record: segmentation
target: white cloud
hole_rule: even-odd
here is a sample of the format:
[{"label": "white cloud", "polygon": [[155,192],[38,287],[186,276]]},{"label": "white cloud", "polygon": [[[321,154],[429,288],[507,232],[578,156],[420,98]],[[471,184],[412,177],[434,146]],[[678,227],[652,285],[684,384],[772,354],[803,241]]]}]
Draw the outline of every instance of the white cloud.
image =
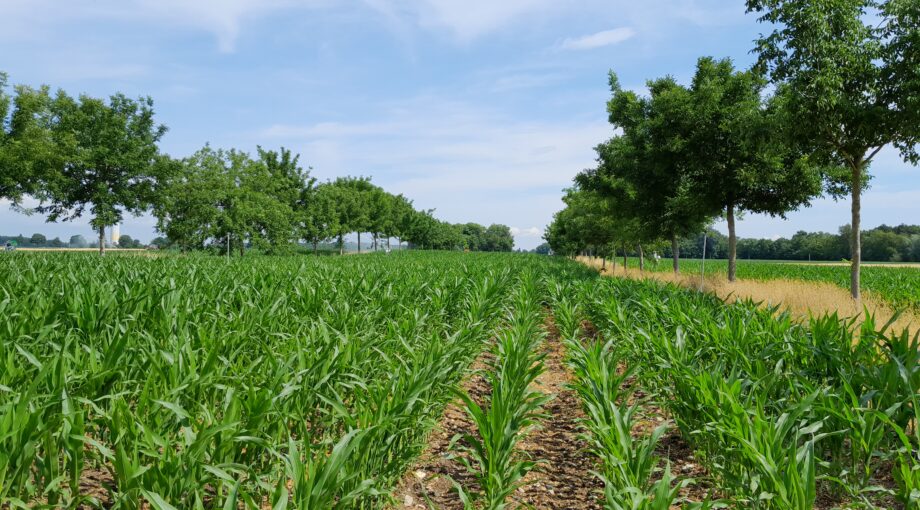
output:
[{"label": "white cloud", "polygon": [[86,21],[109,20],[120,22],[153,23],[205,31],[215,35],[220,51],[232,53],[244,23],[283,9],[308,9],[332,5],[332,0],[97,0],[74,0],[63,2],[52,0],[3,0],[0,4],[0,38],[29,38],[39,40],[53,33],[62,26],[72,26]]},{"label": "white cloud", "polygon": [[466,42],[497,30],[513,22],[520,21],[526,15],[543,12],[553,8],[558,8],[557,4],[551,0],[468,0],[464,1],[452,0],[365,0],[366,4],[383,13],[389,18],[398,17],[408,17],[424,28],[430,30],[447,30],[460,41]]},{"label": "white cloud", "polygon": [[[294,16],[318,10],[362,16],[368,9],[378,14],[371,22],[386,24],[402,38],[411,38],[416,28],[438,35],[444,34],[461,43],[467,43],[487,35],[506,31],[513,26],[525,26],[532,32],[539,28],[558,23],[563,18],[584,18],[629,26],[644,34],[666,33],[675,22],[705,26],[729,24],[745,18],[744,9],[725,4],[724,0],[648,0],[644,2],[621,0],[582,0],[574,10],[567,3],[549,0],[362,0],[358,3],[333,0],[0,0],[0,40],[8,40],[41,42],[58,36],[62,29],[78,27],[87,22],[107,21],[177,27],[210,33],[214,36],[221,51],[232,53],[247,23],[281,13]],[[587,49],[613,44],[632,36],[631,28],[620,28],[564,42],[573,49]]]},{"label": "white cloud", "polygon": [[568,50],[588,50],[618,44],[634,37],[636,33],[634,29],[629,27],[621,27],[592,34],[576,38],[570,38],[563,41],[561,47]]},{"label": "white cloud", "polygon": [[[647,0],[640,2],[629,0],[580,0],[574,10],[570,3],[545,0],[364,0],[365,4],[383,14],[391,23],[395,22],[404,28],[408,21],[430,31],[447,31],[461,42],[468,42],[485,35],[505,29],[511,25],[529,23],[531,27],[563,17],[575,16],[616,22],[642,28],[641,32],[663,32],[675,22],[706,26],[730,24],[745,18],[744,8],[723,0]],[[621,28],[587,36],[582,44],[591,45],[581,49],[593,48],[618,43],[633,36],[632,28]],[[579,40],[572,40],[571,44],[577,44]]]},{"label": "white cloud", "polygon": [[542,229],[537,227],[523,228],[511,226],[510,229],[511,232],[514,237],[542,237],[543,233]]},{"label": "white cloud", "polygon": [[216,37],[220,50],[224,52],[232,52],[235,48],[236,41],[240,34],[243,22],[286,8],[315,6],[320,2],[305,0],[138,0],[133,9],[123,10],[123,16],[134,17],[155,18],[177,26],[185,26],[210,32]]}]

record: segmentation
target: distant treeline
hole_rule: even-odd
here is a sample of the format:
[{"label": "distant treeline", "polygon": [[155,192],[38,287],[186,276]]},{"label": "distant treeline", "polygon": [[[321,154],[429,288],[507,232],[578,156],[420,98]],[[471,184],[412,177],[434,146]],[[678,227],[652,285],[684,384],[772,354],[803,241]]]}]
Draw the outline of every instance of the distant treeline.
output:
[{"label": "distant treeline", "polygon": [[[36,233],[28,237],[22,235],[12,236],[0,236],[0,246],[4,246],[8,243],[21,248],[98,248],[98,242],[88,242],[84,236],[80,235],[71,236],[69,240],[65,242],[58,237],[51,239],[40,233]],[[118,243],[118,247],[123,248],[142,248],[146,246],[140,240],[134,239],[128,235],[121,235]],[[160,247],[165,246],[166,240],[162,238],[156,238],[150,244]]]},{"label": "distant treeline", "polygon": [[[50,87],[17,86],[9,94],[6,75],[0,71],[0,197],[20,206],[24,197],[31,196],[40,202],[31,211],[46,215],[48,222],[69,221],[85,216],[98,236],[96,245],[104,253],[106,227],[119,224],[128,215],[152,214],[157,220],[156,230],[164,235],[150,244],[184,250],[207,250],[243,254],[248,247],[267,253],[293,252],[307,245],[317,253],[321,244],[335,243],[339,252],[344,252],[345,236],[356,233],[360,252],[363,234],[370,234],[374,248],[390,245],[391,238],[415,248],[453,250],[512,251],[514,237],[505,225],[453,224],[435,218],[432,210],[416,210],[409,198],[388,192],[363,177],[343,177],[320,183],[299,165],[299,156],[284,148],[277,151],[258,149],[255,155],[243,151],[214,149],[207,145],[187,158],[174,158],[161,152],[159,143],[167,128],[154,122],[153,100],[146,96],[135,100],[118,93],[106,100],[83,95],[74,98],[63,91],[52,92]],[[50,241],[38,236],[6,239],[24,247],[66,247],[61,239]],[[117,244],[122,247],[140,244],[129,238]],[[86,242],[72,239],[66,246],[80,247]]]},{"label": "distant treeline", "polygon": [[[851,258],[850,251],[850,240],[851,228],[847,225],[840,228],[837,234],[822,232],[811,232],[799,231],[790,238],[766,239],[742,238],[738,240],[737,254],[739,259],[770,260],[797,260],[838,261]],[[920,262],[920,225],[903,225],[893,226],[882,225],[874,229],[862,231],[862,252],[864,260],[879,262]],[[728,257],[728,237],[714,230],[710,230],[706,235],[706,258],[724,259]],[[690,258],[698,258],[702,257],[703,234],[680,239],[680,254]],[[671,257],[670,246],[662,246],[662,255]]]}]

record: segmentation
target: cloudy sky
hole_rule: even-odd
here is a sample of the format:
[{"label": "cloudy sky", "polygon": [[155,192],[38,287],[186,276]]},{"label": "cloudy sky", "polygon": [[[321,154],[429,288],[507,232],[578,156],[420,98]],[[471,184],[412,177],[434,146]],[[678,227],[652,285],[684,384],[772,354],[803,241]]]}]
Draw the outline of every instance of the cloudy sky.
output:
[{"label": "cloudy sky", "polygon": [[[519,248],[539,245],[543,229],[561,205],[561,191],[578,171],[594,163],[593,146],[612,135],[606,121],[607,71],[616,70],[624,86],[640,90],[647,79],[668,74],[687,82],[699,56],[732,57],[740,66],[750,65],[752,42],[761,29],[740,0],[203,0],[1,0],[0,9],[0,70],[8,72],[13,83],[48,84],[71,92],[103,96],[116,92],[154,97],[158,120],[170,128],[161,146],[174,157],[186,156],[205,144],[254,151],[256,146],[292,148],[321,180],[347,174],[372,176],[374,183],[412,198],[418,208],[434,208],[438,217],[455,222],[503,223],[513,227]],[[875,180],[864,202],[864,224],[920,222],[920,171],[901,162],[894,151],[883,153],[874,168]],[[800,229],[834,231],[848,220],[848,203],[822,200],[785,221],[750,215],[738,224],[741,236],[786,237]],[[44,232],[50,236],[91,235],[85,221],[50,226],[39,216],[25,217],[0,204],[0,234]],[[146,240],[155,236],[151,218],[128,219],[121,232]]]}]

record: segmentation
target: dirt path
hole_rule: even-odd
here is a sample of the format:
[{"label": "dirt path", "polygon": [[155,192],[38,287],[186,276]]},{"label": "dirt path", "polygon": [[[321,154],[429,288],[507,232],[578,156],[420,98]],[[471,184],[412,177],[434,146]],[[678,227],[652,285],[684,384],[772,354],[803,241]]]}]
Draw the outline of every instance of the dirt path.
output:
[{"label": "dirt path", "polygon": [[565,364],[565,349],[555,326],[549,317],[544,325],[548,335],[543,344],[545,370],[536,381],[539,390],[554,397],[544,408],[549,418],[520,445],[535,459],[542,459],[546,462],[525,478],[526,485],[513,496],[514,501],[540,509],[601,509],[600,501],[603,491],[603,483],[590,472],[597,469],[596,459],[584,450],[587,446],[580,436],[579,422],[584,416],[578,396],[566,386],[571,382],[571,372]]},{"label": "dirt path", "polygon": [[[512,496],[512,508],[591,510],[600,509],[599,499],[603,490],[603,484],[590,473],[596,466],[594,458],[584,450],[586,445],[579,436],[578,421],[583,415],[577,395],[566,387],[572,376],[564,363],[564,347],[552,322],[548,319],[545,326],[548,334],[542,348],[546,354],[544,372],[536,381],[539,390],[555,397],[544,406],[549,418],[520,443],[521,448],[543,464],[526,476],[524,486]],[[432,435],[428,448],[407,474],[394,495],[399,509],[425,510],[432,508],[443,510],[462,510],[463,506],[448,476],[467,487],[474,482],[459,461],[446,459],[451,438],[456,434],[473,432],[474,427],[456,401],[447,408],[441,421]],[[475,375],[462,385],[480,403],[490,389],[481,375]],[[477,364],[480,369],[486,366],[481,359]]]}]

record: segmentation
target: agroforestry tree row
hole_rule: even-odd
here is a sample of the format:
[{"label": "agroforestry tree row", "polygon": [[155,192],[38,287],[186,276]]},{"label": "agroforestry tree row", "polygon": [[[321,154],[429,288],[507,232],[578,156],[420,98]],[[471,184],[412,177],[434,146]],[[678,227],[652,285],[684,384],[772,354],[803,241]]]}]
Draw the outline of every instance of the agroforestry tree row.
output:
[{"label": "agroforestry tree row", "polygon": [[370,233],[375,249],[382,238],[388,246],[392,237],[421,249],[467,249],[477,251],[510,251],[514,243],[509,227],[502,225],[452,224],[435,219],[432,210],[418,211],[405,196],[388,193],[365,177],[343,177],[321,184],[299,165],[299,156],[284,148],[274,152],[258,147],[255,156],[236,150],[221,150],[206,146],[191,156],[177,161],[160,152],[158,144],[167,129],[154,121],[153,101],[148,97],[134,100],[117,93],[107,101],[83,95],[74,98],[61,91],[53,93],[47,85],[37,89],[18,85],[12,94],[7,93],[7,76],[0,72],[0,199],[8,199],[17,205],[28,195],[40,200],[34,211],[47,215],[48,221],[67,221],[91,215],[90,225],[98,232],[100,253],[105,253],[104,229],[123,220],[125,214],[154,213],[158,230],[167,236],[169,244],[186,251],[213,247],[242,254],[247,245],[271,253],[286,251],[302,241],[311,244],[315,251],[320,243],[335,240],[343,252],[345,235],[357,232],[359,252],[362,233]]},{"label": "agroforestry tree row", "polygon": [[679,238],[698,233],[718,215],[727,219],[729,279],[734,281],[737,247],[735,216],[744,211],[780,216],[805,205],[824,192],[836,198],[850,195],[852,204],[850,247],[852,258],[850,290],[858,300],[862,247],[860,226],[862,193],[868,185],[870,163],[884,147],[896,147],[905,161],[917,164],[920,138],[920,12],[915,1],[879,0],[747,0],[747,8],[772,30],[757,41],[758,61],[751,70],[736,71],[729,60],[700,59],[691,85],[683,86],[670,77],[649,81],[647,97],[622,89],[615,74],[609,75],[612,95],[607,107],[611,123],[619,134],[597,147],[598,166],[580,173],[565,198],[567,208],[556,215],[545,236],[556,253],[570,254],[588,250],[606,255],[617,247],[636,247],[671,240],[674,271],[678,272]]}]

